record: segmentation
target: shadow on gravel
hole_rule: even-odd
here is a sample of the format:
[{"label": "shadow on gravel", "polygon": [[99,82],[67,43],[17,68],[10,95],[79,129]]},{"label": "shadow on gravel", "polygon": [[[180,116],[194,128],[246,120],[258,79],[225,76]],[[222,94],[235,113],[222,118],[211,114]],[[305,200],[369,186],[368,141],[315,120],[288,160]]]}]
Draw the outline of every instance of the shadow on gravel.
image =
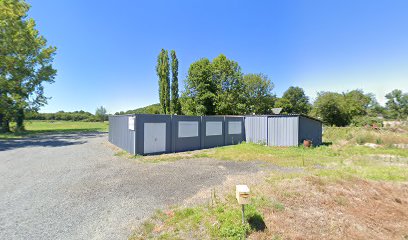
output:
[{"label": "shadow on gravel", "polygon": [[71,133],[49,134],[43,134],[31,137],[20,139],[0,140],[0,152],[14,149],[19,148],[40,146],[41,147],[59,147],[66,146],[83,144],[87,142],[87,141],[79,139],[86,138],[91,138],[100,136],[105,133],[95,132],[79,132],[77,133]]}]

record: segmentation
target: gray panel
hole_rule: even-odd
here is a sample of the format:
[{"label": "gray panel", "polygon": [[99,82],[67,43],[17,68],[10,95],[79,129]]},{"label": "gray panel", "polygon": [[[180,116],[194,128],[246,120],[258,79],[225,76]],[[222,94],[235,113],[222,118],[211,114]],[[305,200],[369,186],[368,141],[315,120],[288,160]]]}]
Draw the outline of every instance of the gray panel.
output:
[{"label": "gray panel", "polygon": [[[201,123],[201,117],[191,116],[181,116],[174,115],[172,118],[172,131],[174,135],[173,139],[173,151],[176,152],[187,151],[201,149],[201,139],[200,135]],[[193,124],[198,124],[198,129],[187,127],[183,130],[178,128],[184,125],[179,123],[190,122]],[[180,136],[191,136],[189,137],[179,137],[178,133],[184,133]],[[182,131],[192,131],[190,132],[184,132]]]},{"label": "gray panel", "polygon": [[287,116],[283,117],[268,117],[268,146],[298,146],[299,142],[298,137],[299,116]]},{"label": "gray panel", "polygon": [[151,153],[157,153],[166,151],[166,123],[144,123],[144,154]]},{"label": "gray panel", "polygon": [[110,142],[120,148],[132,154],[135,154],[135,136],[136,132],[131,130],[129,130],[129,122],[128,124],[129,115],[123,115],[119,116],[113,115],[115,116],[109,116],[109,142]]},{"label": "gray panel", "polygon": [[268,140],[267,137],[268,121],[268,117],[266,116],[249,116],[245,118],[245,130],[246,142],[250,142],[260,144],[267,144]]},{"label": "gray panel", "polygon": [[205,136],[222,136],[223,134],[223,121],[208,121],[204,124],[206,124],[206,128],[205,126],[206,131],[205,132]]},{"label": "gray panel", "polygon": [[[245,117],[238,117],[240,116],[235,117],[231,116],[226,116],[225,118],[225,122],[224,126],[225,130],[224,129],[225,135],[225,145],[229,145],[238,144],[244,141],[245,139],[245,131],[244,126],[245,128],[244,121]],[[229,132],[229,122],[237,122],[235,121],[240,121],[241,123],[241,133],[239,134],[228,134]]]},{"label": "gray panel", "polygon": [[171,116],[169,115],[163,115],[143,114],[137,114],[136,117],[136,152],[138,154],[143,154],[145,153],[144,148],[144,124],[147,123],[165,123],[166,127],[165,142],[165,151],[159,152],[155,152],[157,153],[155,154],[172,152],[172,135],[171,120]]},{"label": "gray panel", "polygon": [[178,135],[176,135],[180,138],[187,137],[199,137],[199,121],[178,121]]},{"label": "gray panel", "polygon": [[312,140],[313,146],[317,146],[322,144],[322,123],[319,121],[302,116],[300,116],[299,125],[299,143],[302,143],[304,139]]},{"label": "gray panel", "polygon": [[[205,116],[201,117],[202,124],[201,125],[201,148],[209,148],[213,147],[224,146],[225,137],[224,134],[224,117],[222,116]],[[209,122],[221,122],[222,126],[221,127],[221,135],[214,135],[208,136],[206,135],[207,131],[207,124],[205,124]]]}]

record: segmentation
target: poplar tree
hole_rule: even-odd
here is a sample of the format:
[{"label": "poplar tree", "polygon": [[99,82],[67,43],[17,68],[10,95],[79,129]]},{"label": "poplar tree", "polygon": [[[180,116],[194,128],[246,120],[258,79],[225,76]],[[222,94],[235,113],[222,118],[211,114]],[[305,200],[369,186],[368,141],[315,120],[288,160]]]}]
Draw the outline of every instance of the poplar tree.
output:
[{"label": "poplar tree", "polygon": [[173,49],[171,52],[171,69],[172,73],[171,92],[171,113],[174,114],[181,114],[180,103],[179,104],[178,81],[178,60],[176,54],[176,53]]},{"label": "poplar tree", "polygon": [[168,52],[167,50],[162,49],[158,57],[156,69],[157,74],[159,78],[159,97],[161,109],[161,113],[165,114],[169,114],[170,112],[170,70]]}]

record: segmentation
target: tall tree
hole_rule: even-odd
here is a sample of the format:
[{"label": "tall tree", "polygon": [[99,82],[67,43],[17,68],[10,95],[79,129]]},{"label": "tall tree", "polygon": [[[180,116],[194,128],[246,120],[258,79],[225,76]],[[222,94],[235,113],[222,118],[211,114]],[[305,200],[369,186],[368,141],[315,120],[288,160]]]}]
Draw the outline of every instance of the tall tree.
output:
[{"label": "tall tree", "polygon": [[215,114],[216,89],[216,85],[213,79],[211,66],[211,62],[206,58],[204,58],[191,64],[188,71],[188,75],[185,81],[185,91],[183,92],[181,100],[183,113],[190,115],[196,115],[200,116],[205,115],[211,115]]},{"label": "tall tree", "polygon": [[272,93],[273,84],[267,76],[263,74],[247,74],[243,76],[244,91],[243,92],[246,103],[246,107],[245,114],[253,114],[251,113],[260,114],[266,114],[270,112],[274,105],[275,97]]},{"label": "tall tree", "polygon": [[102,106],[101,106],[96,109],[95,114],[96,119],[98,119],[98,120],[103,122],[104,121],[108,120],[108,116],[106,108]]},{"label": "tall tree", "polygon": [[350,123],[351,119],[348,112],[345,99],[343,94],[331,92],[319,92],[317,98],[314,103],[313,114],[314,115],[321,118],[324,123],[328,125],[342,126],[346,126]]},{"label": "tall tree", "polygon": [[164,114],[169,114],[170,112],[170,70],[168,52],[167,50],[162,49],[158,57],[156,68],[156,71],[159,78],[159,97],[161,108],[161,112]]},{"label": "tall tree", "polygon": [[171,52],[171,70],[172,74],[171,89],[171,103],[170,105],[172,114],[181,114],[181,108],[179,100],[178,78],[178,60],[176,54],[176,53],[173,49]]},{"label": "tall tree", "polygon": [[396,119],[407,118],[408,116],[408,93],[404,93],[400,90],[396,89],[389,93],[385,96],[387,99],[386,106],[389,112],[390,116],[391,117]]},{"label": "tall tree", "polygon": [[288,90],[285,91],[282,97],[283,98],[278,99],[275,106],[281,108],[283,113],[308,114],[311,109],[311,104],[309,103],[309,99],[305,94],[303,89],[299,87],[295,87],[291,86]]},{"label": "tall tree", "polygon": [[224,114],[240,114],[245,112],[245,100],[243,96],[243,89],[244,89],[241,69],[237,62],[229,59],[221,53],[218,57],[214,58],[211,64],[212,78],[217,87],[216,96],[216,113],[221,115]]},{"label": "tall tree", "polygon": [[0,111],[1,131],[5,131],[9,130],[8,122],[14,118],[17,131],[24,130],[24,114],[26,110],[37,110],[42,106],[47,103],[47,99],[44,95],[43,82],[53,83],[57,71],[52,66],[52,62],[57,48],[48,46],[45,38],[39,34],[35,27],[35,20],[26,17],[30,6],[23,0],[2,0],[0,3],[0,48],[1,52],[0,57]]}]

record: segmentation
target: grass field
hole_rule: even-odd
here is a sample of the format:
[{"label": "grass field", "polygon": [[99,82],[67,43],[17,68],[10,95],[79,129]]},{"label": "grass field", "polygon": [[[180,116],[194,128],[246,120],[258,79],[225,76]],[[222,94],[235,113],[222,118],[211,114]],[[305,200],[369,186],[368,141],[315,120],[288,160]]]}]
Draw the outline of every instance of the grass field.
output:
[{"label": "grass field", "polygon": [[[252,195],[251,203],[247,207],[246,224],[241,224],[240,206],[236,203],[233,184],[223,191],[211,194],[211,203],[187,207],[175,207],[158,212],[135,232],[131,239],[241,239],[245,238],[254,239],[315,239],[319,238],[340,239],[408,239],[408,150],[394,145],[408,143],[408,129],[387,129],[377,130],[362,128],[325,128],[324,141],[332,144],[314,148],[292,147],[270,147],[244,143],[239,145],[182,153],[136,158],[146,162],[175,161],[182,158],[211,158],[229,161],[250,161],[257,160],[287,169],[297,169],[289,172],[273,170],[260,180],[260,184],[250,186]],[[248,180],[258,176],[248,176]],[[367,147],[367,143],[374,144]]]},{"label": "grass field", "polygon": [[[4,134],[0,133],[0,139],[4,139],[19,138],[32,135],[47,133],[73,132],[90,132],[95,131],[104,132],[108,131],[108,122],[88,122],[66,121],[26,121],[25,124],[26,131],[21,133],[8,133]],[[10,128],[14,128],[14,123],[12,123]]]}]

